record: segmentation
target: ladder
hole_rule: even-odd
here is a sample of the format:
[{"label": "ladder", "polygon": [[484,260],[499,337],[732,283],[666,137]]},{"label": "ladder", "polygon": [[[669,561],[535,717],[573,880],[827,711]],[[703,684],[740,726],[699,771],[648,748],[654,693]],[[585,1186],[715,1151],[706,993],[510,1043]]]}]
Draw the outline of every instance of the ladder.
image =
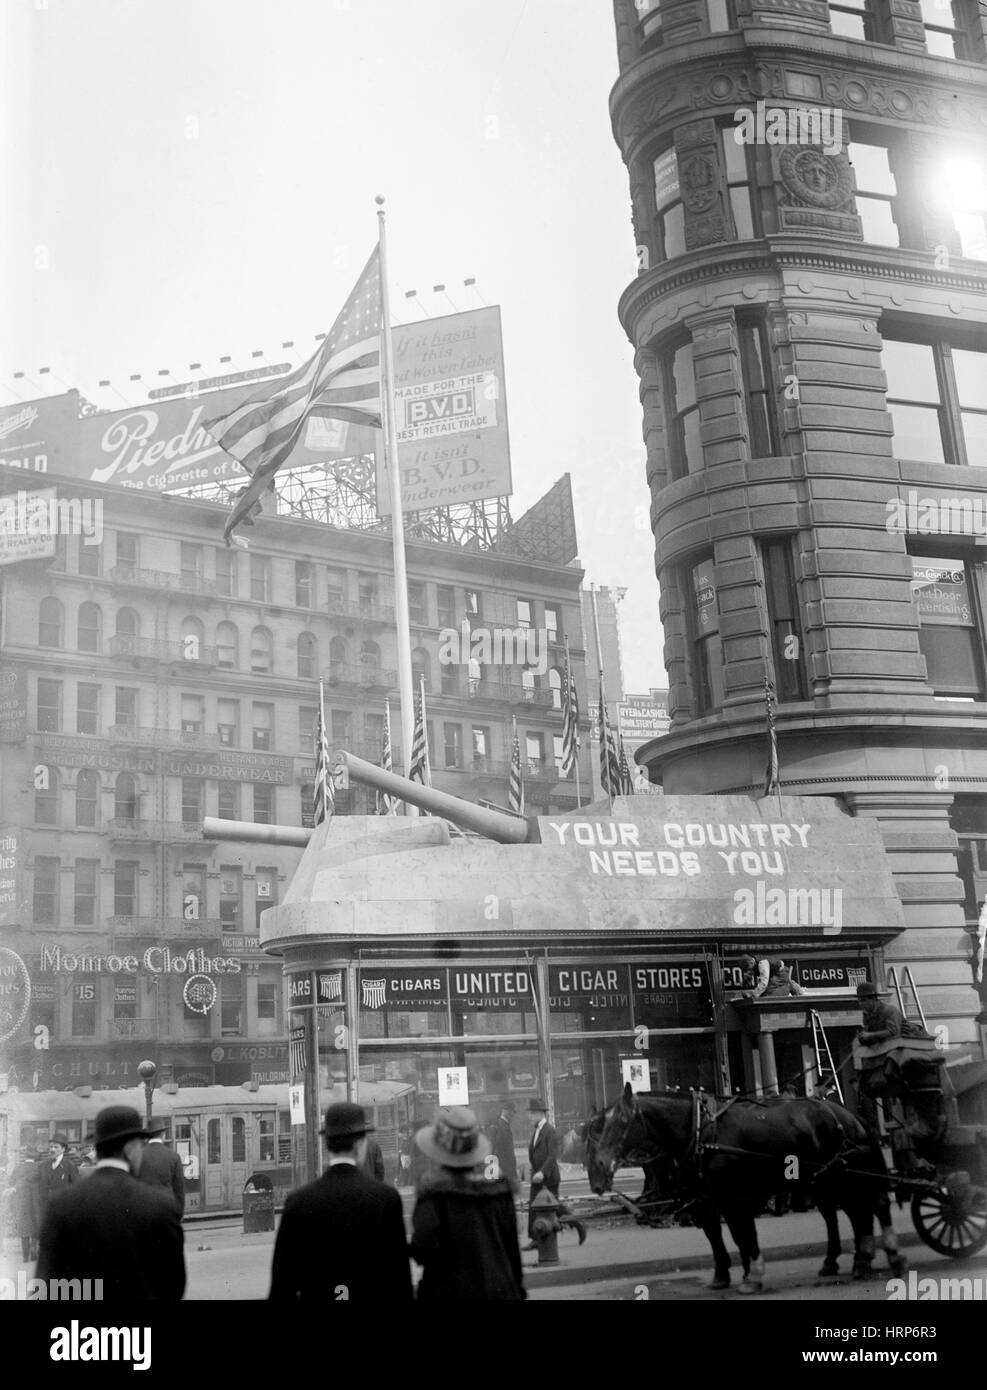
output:
[{"label": "ladder", "polygon": [[831,1078],[841,1105],[845,1104],[837,1070],[833,1060],[825,1029],[820,1014],[815,1010],[809,1010],[809,1015],[812,1033],[812,1042],[815,1059],[815,1067],[818,1083],[821,1087],[824,1073],[823,1062],[825,1056],[826,1070]]},{"label": "ladder", "polygon": [[921,1026],[928,1032],[928,1025],[916,986],[909,966],[905,965],[902,970],[901,981],[899,979],[896,967],[892,966],[887,969],[887,979],[888,987],[894,989],[899,1007],[903,1018],[907,1018],[908,1014],[903,995],[903,988],[910,989]]}]

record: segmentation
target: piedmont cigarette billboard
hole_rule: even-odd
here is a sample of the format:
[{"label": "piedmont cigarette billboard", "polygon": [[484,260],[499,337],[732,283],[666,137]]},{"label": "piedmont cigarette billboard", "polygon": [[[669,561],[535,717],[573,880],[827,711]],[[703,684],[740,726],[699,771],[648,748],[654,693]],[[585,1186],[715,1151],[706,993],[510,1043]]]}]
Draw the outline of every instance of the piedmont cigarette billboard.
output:
[{"label": "piedmont cigarette billboard", "polygon": [[[395,371],[395,412],[404,511],[415,511],[511,493],[500,310],[495,306],[397,327],[393,331]],[[78,435],[78,449],[61,449],[49,472],[160,493],[185,490],[203,484],[247,482],[246,472],[205,432],[204,423],[222,415],[247,398],[278,391],[277,377],[262,386],[241,386],[149,402],[131,408],[72,421]],[[384,482],[380,431],[345,422],[310,417],[301,440],[283,467],[292,470],[375,453],[378,459],[378,513],[390,514],[389,488]]]}]

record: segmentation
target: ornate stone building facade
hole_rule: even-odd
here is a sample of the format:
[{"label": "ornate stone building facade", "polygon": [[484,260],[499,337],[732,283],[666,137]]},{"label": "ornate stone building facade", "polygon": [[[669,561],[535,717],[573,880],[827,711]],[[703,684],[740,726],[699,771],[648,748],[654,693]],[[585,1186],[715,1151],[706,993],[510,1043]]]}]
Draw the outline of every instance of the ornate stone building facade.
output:
[{"label": "ornate stone building facade", "polygon": [[978,989],[977,924],[987,892],[987,218],[987,4],[973,0],[651,0],[615,0],[620,75],[611,97],[612,128],[629,172],[639,274],[620,299],[620,316],[637,354],[669,685],[670,734],[637,752],[668,793],[763,793],[765,764],[765,678],[775,685],[782,790],[839,798],[847,813],[878,821],[904,908],[906,929],[886,947],[886,966],[909,966],[930,1023],[948,1024],[952,1043],[982,1043],[983,995]]}]

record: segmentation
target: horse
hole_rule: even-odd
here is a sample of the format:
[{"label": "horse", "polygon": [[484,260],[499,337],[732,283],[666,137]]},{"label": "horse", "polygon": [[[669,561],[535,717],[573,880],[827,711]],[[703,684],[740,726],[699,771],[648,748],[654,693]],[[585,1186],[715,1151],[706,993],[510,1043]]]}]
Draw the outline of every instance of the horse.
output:
[{"label": "horse", "polygon": [[670,1159],[697,1195],[696,1212],[714,1255],[713,1289],[730,1288],[730,1261],[719,1226],[722,1215],[739,1250],[744,1273],[741,1293],[759,1293],[764,1283],[764,1261],[758,1245],[755,1218],[765,1200],[787,1182],[807,1186],[827,1226],[827,1253],[819,1275],[835,1277],[842,1252],[836,1207],[842,1207],[850,1219],[855,1238],[854,1278],[867,1278],[874,1256],[873,1217],[878,1216],[889,1265],[896,1276],[905,1269],[891,1221],[883,1156],[877,1143],[848,1111],[830,1102],[769,1097],[756,1100],[733,1099],[715,1117],[705,1113],[699,1094],[636,1095],[628,1084],[607,1115],[597,1144],[587,1162],[591,1186],[599,1195],[611,1188],[614,1171],[632,1150]]},{"label": "horse", "polygon": [[[667,1224],[654,1209],[669,1197],[673,1165],[670,1160],[645,1152],[637,1155],[625,1154],[625,1163],[639,1164],[644,1173],[644,1187],[634,1203],[646,1209],[635,1216],[638,1224],[661,1226]],[[596,1157],[599,1142],[607,1119],[611,1112],[612,1106],[592,1113],[590,1117],[581,1127],[579,1134],[581,1152],[578,1156],[590,1176],[598,1167]],[[571,1161],[577,1161],[577,1155],[573,1152]]]}]

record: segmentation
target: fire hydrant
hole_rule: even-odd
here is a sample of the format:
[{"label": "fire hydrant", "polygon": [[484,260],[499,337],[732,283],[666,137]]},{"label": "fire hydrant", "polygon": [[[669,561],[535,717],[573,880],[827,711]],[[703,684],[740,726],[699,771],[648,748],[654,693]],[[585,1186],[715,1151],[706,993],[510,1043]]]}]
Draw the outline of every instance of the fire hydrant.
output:
[{"label": "fire hydrant", "polygon": [[580,1246],[586,1238],[586,1228],[571,1215],[568,1208],[548,1190],[544,1188],[531,1204],[531,1210],[537,1214],[532,1224],[532,1237],[538,1248],[538,1266],[559,1263],[558,1244],[558,1232],[570,1226],[578,1232]]}]

